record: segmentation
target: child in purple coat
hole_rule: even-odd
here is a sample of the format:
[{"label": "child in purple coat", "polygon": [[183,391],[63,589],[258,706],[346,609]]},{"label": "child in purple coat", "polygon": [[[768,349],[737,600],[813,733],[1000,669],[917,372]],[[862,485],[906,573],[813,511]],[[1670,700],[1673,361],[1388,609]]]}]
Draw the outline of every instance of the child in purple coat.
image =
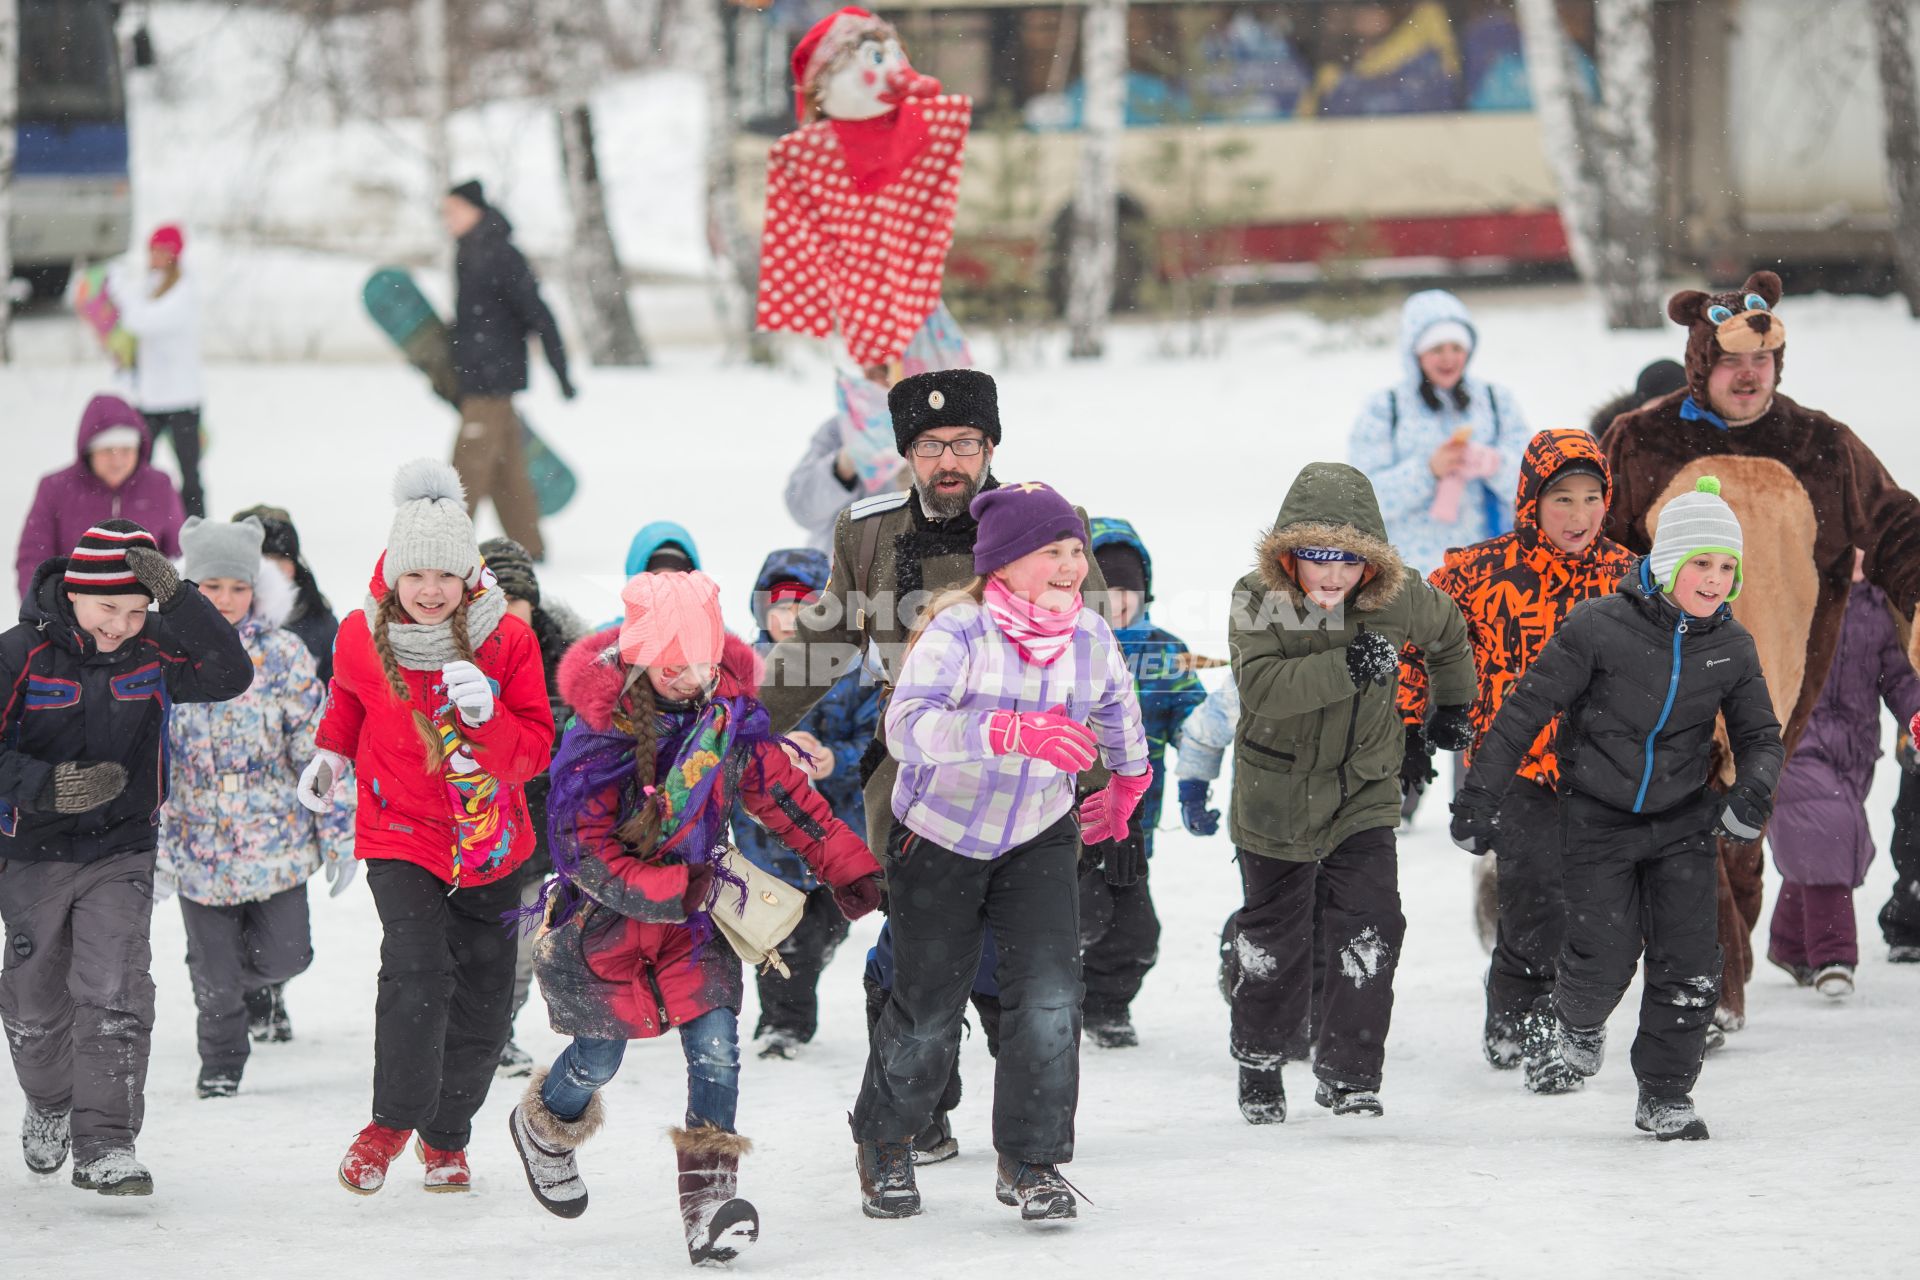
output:
[{"label": "child in purple coat", "polygon": [[1853,993],[1858,951],[1853,891],[1861,885],[1875,853],[1864,807],[1880,752],[1880,705],[1883,701],[1903,725],[1920,709],[1920,679],[1909,664],[1884,593],[1862,579],[1856,552],[1855,578],[1831,672],[1806,728],[1783,772],[1767,837],[1783,881],[1772,919],[1768,958],[1803,987],[1811,986],[1830,999],[1841,999]]}]

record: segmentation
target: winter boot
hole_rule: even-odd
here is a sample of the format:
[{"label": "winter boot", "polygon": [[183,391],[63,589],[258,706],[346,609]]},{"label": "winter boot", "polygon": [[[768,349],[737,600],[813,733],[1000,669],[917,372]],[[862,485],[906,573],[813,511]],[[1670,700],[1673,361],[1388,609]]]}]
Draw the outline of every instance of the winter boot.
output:
[{"label": "winter boot", "polygon": [[424,1189],[431,1193],[463,1193],[471,1190],[471,1174],[464,1150],[443,1150],[426,1143],[423,1138],[415,1138],[415,1152],[424,1167]]},{"label": "winter boot", "polygon": [[254,1043],[267,1043],[271,1036],[274,1000],[273,988],[269,986],[247,990],[244,994],[249,1036]]},{"label": "winter boot", "polygon": [[1769,948],[1766,958],[1773,965],[1789,974],[1793,979],[1797,987],[1803,988],[1813,985],[1814,971],[1811,966],[1789,963],[1781,958]]},{"label": "winter boot", "polygon": [[376,1123],[371,1123],[357,1134],[338,1170],[339,1179],[344,1188],[358,1195],[370,1195],[380,1190],[392,1159],[404,1149],[412,1131],[393,1129]]},{"label": "winter boot", "polygon": [[1575,1091],[1583,1087],[1585,1078],[1570,1068],[1560,1051],[1556,1020],[1550,1009],[1550,997],[1541,997],[1536,1006],[1522,1017],[1522,1048],[1525,1079],[1524,1086],[1529,1092],[1542,1095],[1557,1095]]},{"label": "winter boot", "polygon": [[959,1153],[957,1141],[953,1136],[948,1112],[944,1110],[935,1113],[933,1120],[913,1141],[913,1160],[916,1165],[936,1164],[955,1158]]},{"label": "winter boot", "polygon": [[237,1094],[243,1073],[243,1067],[209,1067],[203,1066],[198,1075],[196,1088],[199,1099],[231,1098]]},{"label": "winter boot", "polygon": [[1286,1116],[1286,1104],[1281,1067],[1259,1068],[1241,1065],[1239,1069],[1239,1109],[1247,1123],[1258,1125],[1284,1123]]},{"label": "winter boot", "polygon": [[670,1130],[677,1157],[679,1204],[690,1260],[694,1266],[728,1264],[759,1237],[759,1219],[753,1204],[738,1197],[738,1161],[751,1151],[752,1143],[740,1135],[709,1125]]},{"label": "winter boot", "polygon": [[68,1158],[71,1146],[70,1110],[40,1110],[29,1103],[22,1121],[21,1134],[24,1160],[30,1171],[40,1174],[55,1174]]},{"label": "winter boot", "polygon": [[554,1215],[569,1219],[581,1216],[588,1206],[588,1191],[578,1171],[575,1155],[577,1148],[597,1133],[604,1123],[604,1105],[600,1092],[593,1093],[580,1116],[568,1121],[553,1115],[544,1102],[542,1089],[549,1072],[543,1067],[533,1072],[526,1092],[509,1117],[510,1134],[521,1159],[533,1195],[540,1204]]},{"label": "winter boot", "polygon": [[1315,1100],[1318,1105],[1331,1109],[1336,1116],[1367,1116],[1378,1117],[1383,1115],[1384,1109],[1376,1090],[1333,1080],[1321,1080],[1316,1087]]},{"label": "winter boot", "polygon": [[1510,1070],[1520,1065],[1523,1057],[1526,1019],[1524,1015],[1518,1019],[1489,1007],[1483,1029],[1483,1051],[1489,1064],[1497,1070]]},{"label": "winter boot", "polygon": [[1002,1204],[1019,1207],[1023,1221],[1034,1222],[1065,1220],[1077,1217],[1077,1201],[1070,1185],[1053,1164],[1033,1164],[1000,1155],[997,1160],[996,1177],[996,1197]]},{"label": "winter boot", "polygon": [[137,1159],[131,1146],[111,1149],[85,1162],[76,1162],[72,1175],[72,1186],[112,1196],[144,1196],[153,1194],[154,1186],[150,1172]]},{"label": "winter boot", "polygon": [[1659,1141],[1686,1140],[1690,1141],[1707,1140],[1710,1136],[1706,1125],[1698,1115],[1690,1096],[1654,1097],[1641,1093],[1635,1112],[1635,1125],[1639,1130],[1653,1134]]},{"label": "winter boot", "polygon": [[1894,944],[1889,946],[1889,962],[1896,964],[1920,964],[1920,945]]},{"label": "winter boot", "polygon": [[805,1039],[789,1029],[777,1027],[768,1027],[757,1038],[757,1057],[763,1060],[792,1060],[798,1056],[800,1048],[805,1043]]},{"label": "winter boot", "polygon": [[1085,1018],[1083,1026],[1085,1035],[1098,1047],[1104,1049],[1116,1049],[1138,1047],[1139,1040],[1128,1011],[1123,1009],[1113,1013],[1090,1014]]},{"label": "winter boot", "polygon": [[507,1079],[526,1077],[534,1068],[534,1059],[510,1037],[502,1050],[500,1060],[496,1068],[496,1076]]},{"label": "winter boot", "polygon": [[1569,1070],[1582,1077],[1590,1077],[1598,1073],[1604,1063],[1606,1031],[1604,1024],[1590,1028],[1575,1028],[1556,1016],[1557,1045],[1560,1056]]},{"label": "winter boot", "polygon": [[1710,1021],[1705,1029],[1703,1055],[1711,1054],[1723,1048],[1726,1043],[1726,1033],[1717,1025]]},{"label": "winter boot", "polygon": [[1812,984],[1819,993],[1831,1000],[1841,1000],[1854,994],[1855,986],[1852,966],[1839,964],[1824,965],[1813,977]]},{"label": "winter boot", "polygon": [[918,1215],[921,1211],[921,1203],[915,1179],[912,1146],[906,1143],[860,1142],[856,1144],[856,1167],[861,1187],[863,1213],[870,1218],[895,1219]]}]

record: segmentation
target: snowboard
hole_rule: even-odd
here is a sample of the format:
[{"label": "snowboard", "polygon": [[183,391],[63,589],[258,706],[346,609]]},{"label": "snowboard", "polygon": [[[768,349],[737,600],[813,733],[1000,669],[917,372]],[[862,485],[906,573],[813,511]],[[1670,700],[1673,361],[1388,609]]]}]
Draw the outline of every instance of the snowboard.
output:
[{"label": "snowboard", "polygon": [[93,266],[78,271],[72,289],[72,300],[74,309],[112,360],[117,370],[130,370],[135,363],[136,338],[119,325],[119,311],[107,288],[107,267]]},{"label": "snowboard", "polygon": [[[426,375],[435,394],[457,409],[458,389],[452,360],[450,331],[406,269],[381,268],[370,277],[363,288],[363,303],[371,319],[401,351],[410,365]],[[523,415],[518,415],[526,465],[541,513],[545,516],[556,515],[572,501],[579,483],[574,471],[532,428]]]}]

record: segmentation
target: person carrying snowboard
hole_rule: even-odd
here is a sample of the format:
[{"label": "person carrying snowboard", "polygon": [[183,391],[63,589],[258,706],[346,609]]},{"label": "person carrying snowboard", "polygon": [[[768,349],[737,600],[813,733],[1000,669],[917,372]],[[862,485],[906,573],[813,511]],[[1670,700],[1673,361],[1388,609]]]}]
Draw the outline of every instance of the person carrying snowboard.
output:
[{"label": "person carrying snowboard", "polygon": [[521,425],[511,397],[528,389],[528,336],[537,334],[565,400],[575,397],[560,329],[542,296],[532,268],[512,240],[512,227],[502,213],[488,204],[481,182],[471,179],[452,188],[442,201],[442,224],[456,243],[456,298],[450,344],[462,420],[452,462],[465,489],[469,515],[490,498],[506,534],[524,547],[536,562],[544,559],[537,498],[528,472]]},{"label": "person carrying snowboard", "polygon": [[601,1090],[618,1072],[630,1041],[679,1030],[689,1086],[683,1127],[670,1131],[677,1158],[679,1207],[691,1262],[726,1263],[759,1237],[758,1211],[738,1195],[738,1164],[752,1144],[735,1130],[739,1085],[738,1014],[743,998],[742,965],[715,919],[745,909],[745,883],[725,865],[728,823],[739,805],[806,861],[848,920],[870,913],[881,901],[880,869],[863,842],[837,818],[785,752],[758,700],[759,659],[747,644],[723,631],[716,584],[702,572],[638,574],[622,590],[626,621],[576,643],[562,663],[561,696],[577,713],[554,762],[548,810],[555,873],[540,904],[547,925],[536,947],[535,969],[555,1030],[574,1038],[549,1069],[536,1071],[509,1121],[535,1199],[556,1216],[578,1218],[589,1203],[575,1154],[605,1123]]},{"label": "person carrying snowboard", "polygon": [[86,531],[71,554],[40,565],[16,626],[0,635],[0,904],[7,942],[0,979],[0,1014],[27,1109],[21,1127],[24,1161],[34,1173],[52,1175],[73,1154],[73,1186],[110,1195],[151,1195],[154,1179],[134,1153],[143,1120],[155,1001],[150,935],[159,815],[170,794],[166,741],[173,706],[237,698],[254,679],[254,666],[236,630],[191,583],[183,583],[149,532],[128,519],[108,519]]}]

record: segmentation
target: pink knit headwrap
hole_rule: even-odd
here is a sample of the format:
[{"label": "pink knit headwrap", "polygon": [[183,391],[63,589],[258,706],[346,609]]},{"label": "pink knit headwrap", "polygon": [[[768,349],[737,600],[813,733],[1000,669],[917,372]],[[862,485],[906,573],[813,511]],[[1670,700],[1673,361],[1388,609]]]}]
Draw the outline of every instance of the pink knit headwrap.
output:
[{"label": "pink knit headwrap", "polygon": [[724,636],[717,584],[701,571],[682,573],[643,573],[631,579],[620,593],[626,611],[618,642],[621,658],[631,666],[718,664],[723,654]]}]

